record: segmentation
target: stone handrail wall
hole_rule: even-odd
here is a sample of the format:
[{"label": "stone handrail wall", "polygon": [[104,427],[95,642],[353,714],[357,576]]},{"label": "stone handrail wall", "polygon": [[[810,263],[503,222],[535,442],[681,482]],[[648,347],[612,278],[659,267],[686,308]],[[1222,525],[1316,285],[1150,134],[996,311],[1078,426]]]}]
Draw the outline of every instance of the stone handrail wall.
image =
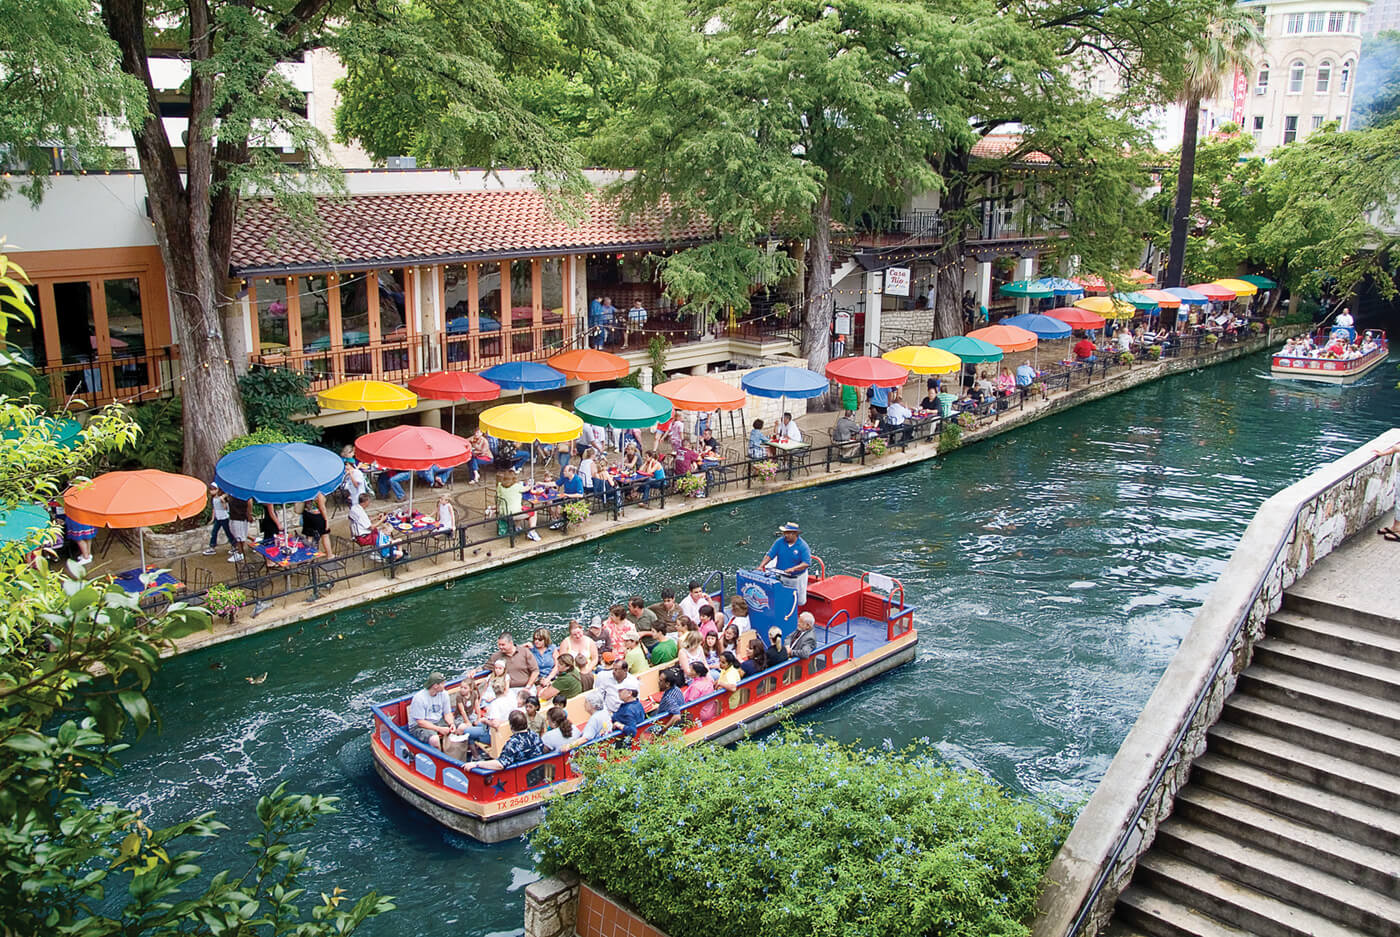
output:
[{"label": "stone handrail wall", "polygon": [[1372,452],[1400,442],[1400,430],[1391,430],[1366,445],[1321,468],[1265,501],[1247,528],[1226,567],[1135,724],[1047,872],[1033,937],[1093,937],[1108,922],[1118,897],[1131,880],[1138,858],[1152,843],[1159,823],[1170,814],[1176,793],[1186,782],[1194,759],[1205,750],[1207,731],[1217,720],[1271,614],[1280,608],[1284,592],[1319,560],[1395,506],[1396,457],[1377,458]]}]

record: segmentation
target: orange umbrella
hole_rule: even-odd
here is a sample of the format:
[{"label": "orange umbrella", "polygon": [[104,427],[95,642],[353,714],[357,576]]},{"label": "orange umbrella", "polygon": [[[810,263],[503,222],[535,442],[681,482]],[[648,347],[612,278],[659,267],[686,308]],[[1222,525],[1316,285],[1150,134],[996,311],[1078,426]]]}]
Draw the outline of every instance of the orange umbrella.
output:
[{"label": "orange umbrella", "polygon": [[[88,484],[71,486],[63,494],[65,514],[80,523],[96,527],[137,528],[169,522],[198,515],[207,502],[206,483],[189,476],[154,470],[113,471],[96,477]],[[145,569],[144,540],[138,531],[142,571]]]},{"label": "orange umbrella", "polygon": [[1102,277],[1095,275],[1085,275],[1072,278],[1075,282],[1084,287],[1085,291],[1091,293],[1105,293],[1109,290]]},{"label": "orange umbrella", "polygon": [[547,359],[547,363],[570,378],[583,381],[598,381],[615,379],[625,377],[631,370],[629,363],[620,356],[607,352],[586,348],[581,348],[559,353]]},{"label": "orange umbrella", "polygon": [[1129,282],[1138,285],[1144,285],[1156,282],[1156,277],[1152,274],[1140,268],[1135,268],[1124,275],[1124,279]]},{"label": "orange umbrella", "polygon": [[967,333],[969,337],[979,339],[997,346],[1005,352],[1015,352],[1029,350],[1036,347],[1038,340],[1034,333],[1015,326],[993,325]]},{"label": "orange umbrella", "polygon": [[676,410],[707,413],[716,410],[739,410],[745,405],[746,395],[744,391],[716,379],[703,376],[686,376],[662,383],[653,388],[653,392],[670,400]]}]

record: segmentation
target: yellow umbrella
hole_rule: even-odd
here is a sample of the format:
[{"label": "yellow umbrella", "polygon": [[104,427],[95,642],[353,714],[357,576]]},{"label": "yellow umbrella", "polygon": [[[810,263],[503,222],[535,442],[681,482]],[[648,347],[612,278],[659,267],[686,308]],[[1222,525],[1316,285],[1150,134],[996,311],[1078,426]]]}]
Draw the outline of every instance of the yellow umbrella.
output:
[{"label": "yellow umbrella", "polygon": [[1248,281],[1232,278],[1222,278],[1212,281],[1214,284],[1233,291],[1240,297],[1255,295],[1258,291],[1258,287]]},{"label": "yellow umbrella", "polygon": [[569,441],[579,437],[584,423],[579,417],[558,407],[530,402],[509,404],[493,407],[480,414],[479,420],[481,429],[493,436],[515,442],[527,442],[557,443]]},{"label": "yellow umbrella", "polygon": [[1132,319],[1137,313],[1136,308],[1130,303],[1104,296],[1095,296],[1076,301],[1073,305],[1099,315],[1107,319],[1122,320]]},{"label": "yellow umbrella", "polygon": [[958,371],[963,363],[959,357],[943,349],[926,346],[903,346],[881,355],[884,359],[918,374],[940,374]]},{"label": "yellow umbrella", "polygon": [[324,408],[335,410],[363,410],[366,414],[366,430],[368,433],[370,412],[398,411],[413,408],[417,403],[417,396],[404,388],[388,382],[368,380],[356,380],[342,383],[317,394],[318,403]]}]

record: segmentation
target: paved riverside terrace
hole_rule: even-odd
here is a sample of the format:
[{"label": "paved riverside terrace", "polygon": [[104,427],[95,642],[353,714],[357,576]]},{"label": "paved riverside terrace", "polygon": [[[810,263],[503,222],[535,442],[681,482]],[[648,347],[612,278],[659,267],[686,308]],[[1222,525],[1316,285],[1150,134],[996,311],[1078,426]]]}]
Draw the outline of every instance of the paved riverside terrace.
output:
[{"label": "paved riverside terrace", "polygon": [[1374,534],[1391,520],[1387,517],[1365,529],[1320,562],[1286,592],[1282,609],[1273,614],[1218,722],[1208,733],[1206,753],[1196,759],[1189,783],[1178,792],[1172,816],[1160,825],[1154,845],[1140,858],[1131,884],[1121,895],[1107,934],[1126,935],[1315,935],[1321,937],[1400,934],[1400,584],[1392,572],[1400,558],[1400,545]]},{"label": "paved riverside terrace", "polygon": [[[783,491],[884,472],[935,457],[938,449],[931,440],[901,448],[897,446],[881,457],[846,463],[815,461],[810,474],[796,473],[790,481],[784,472],[768,482],[739,480],[706,499],[696,500],[667,495],[664,511],[628,506],[619,522],[603,512],[562,532],[541,530],[542,542],[536,544],[519,535],[513,544],[504,538],[468,544],[460,558],[449,552],[430,558],[420,556],[396,568],[392,580],[383,568],[374,566],[314,595],[293,572],[287,581],[303,590],[240,609],[233,623],[219,618],[212,629],[181,640],[180,651],[200,648],[501,566],[634,527],[645,527],[669,517]],[[1276,330],[1271,339],[1259,336],[1189,356],[1114,368],[1105,376],[1074,379],[1068,390],[1053,391],[963,433],[963,444],[975,442],[1077,405],[1173,374],[1231,360],[1278,343],[1292,332]],[[457,503],[459,523],[474,524],[474,537],[494,536],[495,522],[482,520],[482,510],[494,496],[493,477],[488,471],[479,486],[469,486],[460,478],[451,493]],[[152,560],[153,564],[170,566],[193,587],[196,575],[209,576],[213,582],[227,581],[233,572],[222,553],[209,557],[195,555],[173,560]],[[111,534],[104,531],[90,575],[108,574],[136,566],[136,556],[119,542],[104,543]],[[807,416],[800,422],[805,434],[824,447],[835,412]],[[331,533],[343,536],[347,528],[344,508],[330,518]],[[419,510],[431,510],[437,492],[419,492]],[[909,384],[905,396],[922,397],[922,378]],[[742,439],[722,439],[724,446],[743,450]],[[387,502],[375,501],[370,512],[382,510]],[[284,575],[273,573],[280,591]],[[364,554],[350,563],[366,565]]]}]

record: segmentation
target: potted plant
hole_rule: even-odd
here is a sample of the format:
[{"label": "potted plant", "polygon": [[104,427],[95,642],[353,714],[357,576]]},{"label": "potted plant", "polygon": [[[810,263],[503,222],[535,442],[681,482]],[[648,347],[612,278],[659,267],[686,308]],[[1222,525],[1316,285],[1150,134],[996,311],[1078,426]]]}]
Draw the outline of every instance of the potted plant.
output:
[{"label": "potted plant", "polygon": [[1263,323],[1256,321],[1251,321],[1248,326],[1250,333],[1257,336],[1262,333],[1264,329]]},{"label": "potted plant", "polygon": [[1118,361],[1121,365],[1130,366],[1136,361],[1135,356],[1130,352],[1124,352],[1119,355]]},{"label": "potted plant", "polygon": [[1038,381],[1031,384],[1030,387],[1034,395],[1043,398],[1048,396],[1048,384],[1043,381]]},{"label": "potted plant", "polygon": [[233,622],[237,609],[248,603],[248,592],[242,588],[232,587],[222,583],[217,583],[208,589],[205,596],[205,607],[213,614],[224,617],[229,623]]},{"label": "potted plant", "polygon": [[1156,361],[1161,358],[1163,351],[1162,346],[1158,345],[1151,345],[1146,350],[1146,355],[1148,360],[1152,361]]},{"label": "potted plant", "polygon": [[762,460],[751,464],[751,468],[753,473],[758,476],[761,480],[766,481],[773,479],[778,473],[778,464],[772,460]]},{"label": "potted plant", "polygon": [[958,415],[957,420],[958,425],[964,428],[971,428],[975,426],[976,420],[975,414],[968,412],[963,412]]},{"label": "potted plant", "polygon": [[579,524],[591,517],[592,509],[587,500],[571,500],[563,505],[563,513],[570,524]]},{"label": "potted plant", "polygon": [[677,478],[675,485],[675,490],[678,495],[693,498],[704,490],[704,476],[692,473]]},{"label": "potted plant", "polygon": [[877,437],[870,440],[866,443],[866,452],[870,457],[878,458],[884,455],[888,450],[888,446],[885,440]]},{"label": "potted plant", "polygon": [[1205,340],[1206,344],[1210,346],[1215,346],[1219,341],[1219,334],[1213,333],[1206,333]]}]

